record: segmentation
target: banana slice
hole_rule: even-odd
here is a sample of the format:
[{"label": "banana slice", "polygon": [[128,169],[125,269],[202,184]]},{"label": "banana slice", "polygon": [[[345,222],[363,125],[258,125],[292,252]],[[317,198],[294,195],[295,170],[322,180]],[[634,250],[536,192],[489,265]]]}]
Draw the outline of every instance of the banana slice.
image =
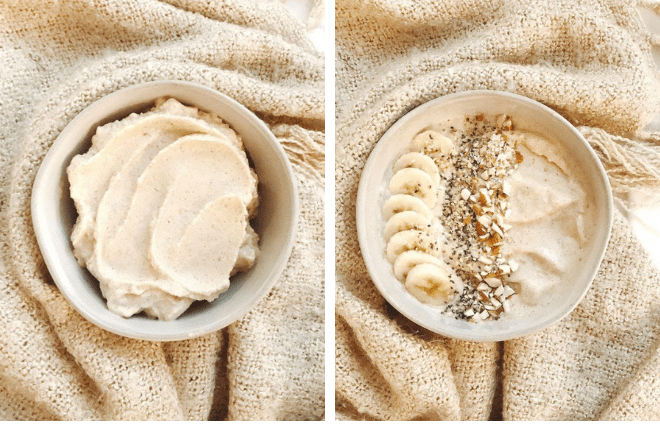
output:
[{"label": "banana slice", "polygon": [[386,223],[383,233],[386,241],[389,241],[394,234],[405,230],[418,230],[431,231],[431,220],[430,220],[422,214],[414,211],[403,211],[392,216]]},{"label": "banana slice", "polygon": [[383,218],[384,220],[388,220],[395,214],[405,211],[414,211],[420,213],[430,220],[431,220],[433,216],[429,208],[419,199],[413,196],[405,194],[398,194],[392,196],[385,201],[382,212]]},{"label": "banana slice", "polygon": [[447,158],[456,153],[456,149],[453,141],[445,135],[432,130],[427,130],[415,136],[411,143],[410,150],[416,152],[421,152],[431,157],[436,160]]},{"label": "banana slice", "polygon": [[404,283],[411,269],[420,264],[429,263],[444,269],[447,267],[443,260],[432,255],[420,251],[410,250],[401,253],[395,261],[393,267],[394,273],[397,279]]},{"label": "banana slice", "polygon": [[457,294],[458,289],[451,281],[449,275],[445,269],[434,264],[424,263],[413,267],[408,274],[405,283],[407,290],[416,298],[423,303],[434,305],[442,305],[453,300]]},{"label": "banana slice", "polygon": [[408,194],[420,199],[425,203],[427,207],[432,208],[435,206],[437,199],[437,186],[431,177],[425,172],[415,168],[407,168],[397,171],[389,182],[389,191],[393,194]]},{"label": "banana slice", "polygon": [[400,157],[395,163],[393,169],[395,173],[404,168],[414,168],[422,170],[431,176],[437,187],[440,183],[440,174],[437,166],[432,158],[419,152],[408,152]]},{"label": "banana slice", "polygon": [[387,245],[386,252],[387,258],[390,263],[394,263],[397,258],[403,251],[416,250],[431,254],[437,254],[439,251],[439,244],[434,236],[422,231],[414,230],[407,230],[394,234],[390,239]]}]

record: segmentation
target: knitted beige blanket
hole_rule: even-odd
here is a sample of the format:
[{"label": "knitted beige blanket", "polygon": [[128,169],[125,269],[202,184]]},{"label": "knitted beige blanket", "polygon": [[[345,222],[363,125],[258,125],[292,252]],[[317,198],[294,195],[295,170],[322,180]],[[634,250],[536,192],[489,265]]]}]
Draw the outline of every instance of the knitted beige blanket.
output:
[{"label": "knitted beige blanket", "polygon": [[[136,420],[259,419],[320,419],[324,412],[324,259],[323,210],[324,180],[324,62],[305,35],[306,27],[278,2],[251,0],[61,0],[57,1],[7,0],[0,2],[0,268],[0,419]],[[40,163],[58,134],[79,112],[104,95],[136,83],[162,79],[184,80],[210,86],[232,97],[265,119],[286,150],[298,177],[301,211],[296,243],[287,268],[269,295],[242,319],[222,331],[182,342],[156,343],[120,337],[100,329],[83,319],[65,300],[48,275],[36,242],[30,219],[31,188]]]},{"label": "knitted beige blanket", "polygon": [[[498,89],[525,95],[550,106],[578,126],[604,163],[620,205],[625,206],[625,195],[630,189],[656,190],[660,189],[660,137],[641,130],[660,109],[657,71],[650,50],[659,37],[648,34],[632,0],[496,0],[362,1],[336,0],[336,134],[336,410],[338,419],[458,419],[555,420],[608,419],[660,419],[660,276],[632,234],[624,215],[617,211],[608,249],[592,288],[576,310],[558,324],[531,336],[502,343],[472,343],[444,338],[415,325],[386,303],[371,281],[359,252],[355,219],[356,192],[362,169],[375,144],[392,124],[410,110],[441,95],[472,89]],[[660,13],[659,3],[650,2],[639,4]]]}]

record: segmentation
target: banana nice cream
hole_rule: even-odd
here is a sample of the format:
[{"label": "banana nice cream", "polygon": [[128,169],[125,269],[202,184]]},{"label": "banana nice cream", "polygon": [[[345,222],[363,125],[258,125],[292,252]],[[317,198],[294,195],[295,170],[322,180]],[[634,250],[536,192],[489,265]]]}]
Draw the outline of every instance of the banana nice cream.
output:
[{"label": "banana nice cream", "polygon": [[562,293],[562,286],[570,285],[573,272],[578,267],[593,234],[588,224],[594,220],[595,203],[586,178],[580,171],[579,164],[556,144],[540,135],[515,129],[515,117],[475,115],[454,119],[419,132],[394,162],[383,209],[383,236],[386,242],[386,255],[393,268],[394,276],[421,302],[441,308],[446,315],[471,322],[494,321],[506,315],[524,317],[530,310],[543,305]]},{"label": "banana nice cream", "polygon": [[256,173],[250,168],[240,137],[217,116],[183,105],[174,99],[159,99],[152,110],[98,127],[89,152],[74,157],[67,170],[71,196],[79,213],[71,238],[76,259],[97,278],[110,311],[126,318],[143,311],[150,317],[166,320],[176,319],[196,300],[211,301],[230,286],[230,276],[250,268],[258,255],[258,238],[248,221],[255,216],[258,202]]}]

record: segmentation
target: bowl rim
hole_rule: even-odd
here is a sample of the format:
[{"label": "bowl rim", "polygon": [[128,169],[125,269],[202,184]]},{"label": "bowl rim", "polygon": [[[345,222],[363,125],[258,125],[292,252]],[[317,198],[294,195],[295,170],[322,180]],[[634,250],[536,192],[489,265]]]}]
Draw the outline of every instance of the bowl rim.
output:
[{"label": "bowl rim", "polygon": [[[613,220],[613,199],[611,187],[605,169],[593,149],[581,133],[570,122],[557,112],[549,107],[531,98],[517,94],[498,90],[467,90],[437,97],[419,105],[399,117],[380,137],[369,154],[361,175],[358,187],[356,203],[356,223],[359,247],[366,267],[372,281],[382,295],[396,310],[415,323],[434,333],[456,339],[479,342],[494,342],[515,339],[535,333],[556,323],[568,316],[584,298],[597,274],[605,254],[610,239]],[[577,298],[571,302],[563,313],[553,317],[534,326],[515,331],[509,331],[505,337],[494,336],[489,334],[480,334],[476,336],[467,336],[455,331],[451,328],[435,328],[431,326],[412,312],[408,311],[397,298],[390,293],[380,280],[378,270],[370,256],[373,251],[373,244],[369,239],[364,219],[368,202],[368,177],[377,164],[372,158],[376,158],[383,147],[381,141],[405,126],[410,118],[424,111],[434,105],[472,96],[488,96],[498,98],[515,100],[523,104],[527,107],[533,107],[541,110],[562,124],[571,131],[587,150],[590,159],[596,166],[599,172],[600,180],[597,184],[603,184],[607,198],[605,204],[607,223],[603,245],[595,248],[600,250],[593,272]]]},{"label": "bowl rim", "polygon": [[[48,150],[38,170],[32,187],[31,202],[31,214],[34,231],[41,254],[54,282],[70,305],[86,319],[103,329],[119,335],[136,339],[155,341],[175,341],[193,338],[225,328],[247,314],[271,290],[286,268],[295,244],[300,212],[299,191],[296,175],[283,148],[266,124],[251,111],[229,96],[205,85],[181,80],[156,80],[130,85],[112,92],[98,99],[86,107],[66,125]],[[97,311],[71,292],[71,287],[65,283],[70,280],[64,267],[55,260],[53,241],[47,238],[44,230],[48,225],[46,215],[55,213],[46,211],[41,205],[44,201],[40,195],[40,189],[46,181],[59,171],[60,162],[55,162],[56,153],[62,148],[70,134],[92,114],[102,108],[108,102],[139,90],[165,90],[176,86],[205,92],[219,101],[224,108],[229,108],[239,115],[265,139],[278,156],[272,160],[281,163],[286,171],[291,212],[289,234],[272,269],[257,290],[253,292],[243,307],[235,309],[225,316],[219,316],[194,329],[176,329],[177,319],[169,321],[156,321],[162,323],[163,330],[156,333],[142,331],[129,323],[130,318],[114,315],[121,320],[111,326],[99,316]],[[132,104],[120,103],[116,109],[101,113],[101,120],[106,119],[121,110],[131,108]],[[208,109],[183,100],[183,103],[197,107],[202,110]],[[74,150],[83,140],[79,140],[71,146]],[[168,94],[154,94],[153,100]],[[218,116],[233,127],[220,112]],[[88,131],[92,131],[97,124],[91,124]],[[167,331],[170,326],[176,330]],[[118,119],[128,116],[129,112]]]}]

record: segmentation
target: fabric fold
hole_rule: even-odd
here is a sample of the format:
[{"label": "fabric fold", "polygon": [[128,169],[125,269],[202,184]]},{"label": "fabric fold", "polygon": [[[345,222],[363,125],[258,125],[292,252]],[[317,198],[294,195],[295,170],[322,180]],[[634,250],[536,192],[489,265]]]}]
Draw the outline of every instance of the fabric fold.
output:
[{"label": "fabric fold", "polygon": [[624,387],[608,405],[601,415],[599,419],[603,421],[623,420],[650,421],[657,420],[660,416],[660,406],[657,402],[660,397],[660,344],[656,343],[649,357],[634,374],[629,379]]},{"label": "fabric fold", "polygon": [[461,420],[486,421],[499,413],[493,410],[496,401],[497,393],[502,391],[500,386],[502,347],[502,343],[479,343],[452,339],[448,342],[451,348],[450,355],[454,379],[460,398]]},{"label": "fabric fold", "polygon": [[[336,330],[336,339],[342,344],[338,349],[338,375],[336,379],[343,397],[354,402],[354,406],[368,415],[385,420],[437,420],[441,419],[460,420],[460,410],[458,404],[458,394],[452,375],[450,356],[447,340],[408,323],[419,333],[402,332],[401,327],[381,312],[374,310],[353,296],[340,294],[337,311],[340,316]],[[355,370],[363,369],[359,373],[368,382],[350,382],[358,377]],[[348,372],[353,372],[353,376],[344,376]],[[369,395],[379,398],[369,400]]]},{"label": "fabric fold", "polygon": [[195,339],[164,343],[163,348],[166,361],[171,369],[175,387],[177,391],[177,396],[183,409],[183,416],[186,420],[199,421],[208,419],[211,412],[216,384],[216,367],[224,334],[220,330]]}]

